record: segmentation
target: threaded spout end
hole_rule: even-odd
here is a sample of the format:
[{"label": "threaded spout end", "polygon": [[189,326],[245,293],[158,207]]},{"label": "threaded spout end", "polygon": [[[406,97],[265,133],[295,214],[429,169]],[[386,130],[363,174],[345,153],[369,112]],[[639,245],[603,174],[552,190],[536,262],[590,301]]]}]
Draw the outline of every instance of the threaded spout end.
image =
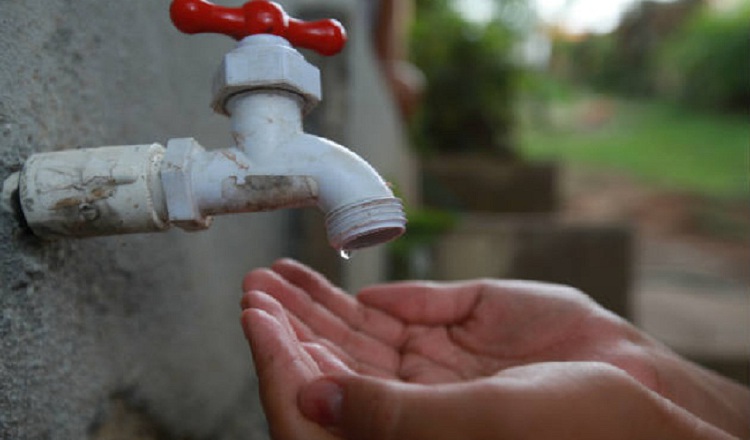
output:
[{"label": "threaded spout end", "polygon": [[326,217],[326,226],[330,245],[337,250],[350,251],[368,247],[388,242],[400,237],[406,230],[406,218],[400,198],[383,198],[369,199],[342,206],[328,213]]}]

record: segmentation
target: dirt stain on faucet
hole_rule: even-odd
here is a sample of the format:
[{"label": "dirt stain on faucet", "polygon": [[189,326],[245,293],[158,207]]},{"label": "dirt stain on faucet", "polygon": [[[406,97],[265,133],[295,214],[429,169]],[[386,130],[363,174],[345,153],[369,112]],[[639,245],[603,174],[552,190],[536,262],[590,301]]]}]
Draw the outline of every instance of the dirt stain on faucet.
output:
[{"label": "dirt stain on faucet", "polygon": [[[237,165],[239,169],[245,170],[249,169],[249,168],[248,164],[241,162],[233,152],[228,150],[224,150],[220,151],[220,153],[232,162],[236,164]],[[234,138],[237,139],[237,137]]]},{"label": "dirt stain on faucet", "polygon": [[243,177],[231,176],[225,179],[222,184],[222,193],[224,212],[252,212],[274,210],[273,209],[312,206],[317,202],[317,184],[312,177],[305,176],[251,175]]}]

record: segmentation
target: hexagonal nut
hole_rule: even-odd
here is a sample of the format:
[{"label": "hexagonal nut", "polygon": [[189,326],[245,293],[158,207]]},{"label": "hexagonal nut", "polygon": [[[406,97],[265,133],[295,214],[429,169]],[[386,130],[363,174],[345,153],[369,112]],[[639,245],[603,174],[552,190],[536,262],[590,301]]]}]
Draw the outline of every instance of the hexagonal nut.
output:
[{"label": "hexagonal nut", "polygon": [[320,73],[318,68],[307,62],[301,54],[278,37],[268,36],[254,36],[243,41],[239,47],[226,55],[214,79],[212,108],[218,113],[229,116],[226,106],[228,99],[235,94],[256,89],[281,89],[300,94],[305,102],[303,110],[307,114],[321,99]]},{"label": "hexagonal nut", "polygon": [[193,138],[177,138],[168,140],[165,154],[161,163],[160,174],[168,211],[169,222],[174,225],[186,230],[201,230],[209,227],[212,219],[201,214],[198,204],[193,192],[192,179],[192,164],[195,156],[205,151]]}]

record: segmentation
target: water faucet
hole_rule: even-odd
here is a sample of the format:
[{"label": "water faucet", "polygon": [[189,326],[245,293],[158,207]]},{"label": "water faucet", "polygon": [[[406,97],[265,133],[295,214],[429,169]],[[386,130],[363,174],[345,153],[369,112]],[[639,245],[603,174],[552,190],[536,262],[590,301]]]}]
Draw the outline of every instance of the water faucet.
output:
[{"label": "water faucet", "polygon": [[35,154],[29,157],[21,171],[7,178],[3,186],[3,204],[23,218],[34,234],[47,239],[162,231],[174,226],[190,231],[208,228],[214,215],[251,212],[317,205],[325,214],[329,244],[342,253],[390,241],[404,233],[406,220],[400,200],[372,167],[353,152],[329,140],[303,132],[302,117],[321,100],[320,72],[291,45],[308,48],[329,56],[341,51],[346,41],[345,29],[335,20],[305,22],[289,17],[278,4],[264,0],[253,0],[238,8],[221,7],[202,0],[173,0],[169,11],[173,22],[184,33],[222,33],[239,40],[238,47],[226,54],[214,79],[212,108],[230,118],[235,145],[226,149],[208,151],[192,138],[169,139],[165,147],[159,144],[104,147]]}]

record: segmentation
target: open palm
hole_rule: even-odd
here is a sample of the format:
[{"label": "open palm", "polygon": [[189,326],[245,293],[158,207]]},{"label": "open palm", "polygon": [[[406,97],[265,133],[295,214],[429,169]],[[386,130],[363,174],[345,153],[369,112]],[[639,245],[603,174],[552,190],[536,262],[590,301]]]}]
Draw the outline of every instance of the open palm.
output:
[{"label": "open palm", "polygon": [[[546,367],[564,372],[585,372],[587,363],[615,366],[640,383],[696,416],[741,437],[748,434],[745,414],[750,405],[748,389],[684,360],[573,288],[530,282],[483,280],[455,283],[406,282],[369,287],[353,298],[328,282],[323,276],[292,260],[281,260],[268,269],[254,270],[243,279],[242,326],[251,345],[260,384],[260,394],[275,440],[309,439],[328,440],[335,438],[329,431],[305,418],[297,409],[300,390],[321,377],[341,375],[371,378],[378,383],[431,384],[482,386],[488,381],[508,379],[510,372],[533,380]],[[539,387],[524,388],[524,394],[547,390],[556,396],[563,382],[554,380]],[[596,402],[596,380],[579,382],[592,385],[575,391],[587,401]],[[579,413],[588,415],[610,405],[597,405]],[[571,399],[565,398],[566,410],[572,414]],[[550,414],[557,414],[562,408],[552,405]],[[535,402],[556,403],[545,398]]]},{"label": "open palm", "polygon": [[646,386],[655,389],[658,385],[654,370],[649,364],[648,350],[654,343],[644,337],[627,323],[598,306],[586,296],[571,288],[537,283],[488,280],[454,283],[405,282],[371,287],[352,297],[331,284],[321,275],[292,260],[281,260],[268,269],[256,270],[247,275],[243,284],[244,291],[264,291],[281,304],[297,337],[308,346],[312,357],[323,348],[339,359],[351,370],[357,373],[421,384],[458,382],[494,375],[510,367],[538,362],[587,360],[606,362],[621,368]]}]

